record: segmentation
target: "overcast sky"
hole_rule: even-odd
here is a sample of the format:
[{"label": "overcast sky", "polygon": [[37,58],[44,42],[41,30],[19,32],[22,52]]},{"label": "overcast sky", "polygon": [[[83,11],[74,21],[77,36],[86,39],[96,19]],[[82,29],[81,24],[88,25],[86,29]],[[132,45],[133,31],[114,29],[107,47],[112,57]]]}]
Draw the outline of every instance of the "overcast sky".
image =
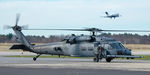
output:
[{"label": "overcast sky", "polygon": [[[0,34],[4,34],[13,33],[13,31],[11,30],[3,30],[3,26],[6,25],[14,25],[15,23],[16,13],[20,13],[21,15],[19,23],[19,25],[29,25],[29,28],[87,28],[94,27],[104,29],[127,29],[146,30],[150,30],[150,0],[0,0]],[[57,34],[55,35],[64,34],[69,34],[74,33],[78,34],[82,32],[77,32],[57,31],[22,31],[27,35],[52,35]],[[123,15],[119,18],[113,19],[103,18],[99,16],[105,16],[105,11],[107,11],[111,14],[116,13]],[[84,32],[82,33],[88,34],[88,32]],[[146,33],[142,33],[140,34],[144,34]]]}]

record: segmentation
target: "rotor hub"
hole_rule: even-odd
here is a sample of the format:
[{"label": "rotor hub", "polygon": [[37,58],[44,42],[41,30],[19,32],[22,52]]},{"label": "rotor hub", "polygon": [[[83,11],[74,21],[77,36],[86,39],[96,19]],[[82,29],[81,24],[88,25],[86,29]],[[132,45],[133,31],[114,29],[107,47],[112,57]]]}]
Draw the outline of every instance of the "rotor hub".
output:
[{"label": "rotor hub", "polygon": [[15,26],[11,28],[15,29],[14,30],[22,31],[21,30],[23,29],[19,26]]}]

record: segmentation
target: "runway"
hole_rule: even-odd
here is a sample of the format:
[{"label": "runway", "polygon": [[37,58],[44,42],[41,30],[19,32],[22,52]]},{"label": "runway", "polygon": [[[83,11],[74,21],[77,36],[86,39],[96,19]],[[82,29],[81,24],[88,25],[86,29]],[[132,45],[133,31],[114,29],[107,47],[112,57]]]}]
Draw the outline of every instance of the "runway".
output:
[{"label": "runway", "polygon": [[3,75],[149,75],[150,72],[145,72],[131,71],[127,71],[113,70],[97,69],[77,69],[63,68],[64,69],[58,68],[20,68],[4,67],[0,67],[0,74]]},{"label": "runway", "polygon": [[[117,74],[126,75],[149,75],[150,73],[150,61],[136,60],[128,60],[116,59],[111,62],[112,63],[108,63],[104,60],[99,61],[101,62],[93,62],[93,59],[81,58],[38,58],[37,61],[33,61],[32,58],[20,57],[6,57],[4,56],[13,55],[21,55],[21,52],[0,52],[0,74],[5,75],[10,75],[8,74],[15,75],[40,75],[44,74],[53,75],[98,75],[102,74],[107,75],[119,75]],[[22,55],[35,55],[34,53],[30,53],[26,52]]]},{"label": "runway", "polygon": [[114,75],[118,74],[125,75],[129,74],[128,75],[148,75],[150,74],[150,61],[136,60],[114,60],[110,63],[105,62],[105,60],[101,60],[103,61],[96,63],[98,62],[93,62],[92,59],[88,59],[64,58],[40,58],[36,61],[33,61],[32,58],[28,58],[20,57],[22,58],[14,57],[5,57],[1,56],[0,59],[0,73],[3,75],[9,75],[7,74],[16,75],[39,75],[43,74],[64,75],[98,75],[103,74],[107,75],[109,74]]}]

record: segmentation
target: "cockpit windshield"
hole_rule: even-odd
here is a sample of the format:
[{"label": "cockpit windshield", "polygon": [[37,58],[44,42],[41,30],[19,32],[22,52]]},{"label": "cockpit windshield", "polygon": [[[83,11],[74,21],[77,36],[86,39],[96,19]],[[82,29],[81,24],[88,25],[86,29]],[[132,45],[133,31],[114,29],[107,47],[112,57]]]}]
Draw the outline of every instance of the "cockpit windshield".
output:
[{"label": "cockpit windshield", "polygon": [[125,49],[125,47],[120,43],[110,43],[110,46],[114,49]]}]

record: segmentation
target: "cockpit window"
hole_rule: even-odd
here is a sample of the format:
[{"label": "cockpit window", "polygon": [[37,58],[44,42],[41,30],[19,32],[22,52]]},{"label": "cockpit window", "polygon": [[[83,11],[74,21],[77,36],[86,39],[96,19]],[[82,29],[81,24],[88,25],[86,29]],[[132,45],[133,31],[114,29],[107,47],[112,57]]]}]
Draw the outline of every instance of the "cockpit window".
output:
[{"label": "cockpit window", "polygon": [[124,49],[125,47],[120,43],[112,43],[110,44],[113,49]]},{"label": "cockpit window", "polygon": [[125,48],[120,42],[119,45],[123,48],[121,49],[125,49]]}]

